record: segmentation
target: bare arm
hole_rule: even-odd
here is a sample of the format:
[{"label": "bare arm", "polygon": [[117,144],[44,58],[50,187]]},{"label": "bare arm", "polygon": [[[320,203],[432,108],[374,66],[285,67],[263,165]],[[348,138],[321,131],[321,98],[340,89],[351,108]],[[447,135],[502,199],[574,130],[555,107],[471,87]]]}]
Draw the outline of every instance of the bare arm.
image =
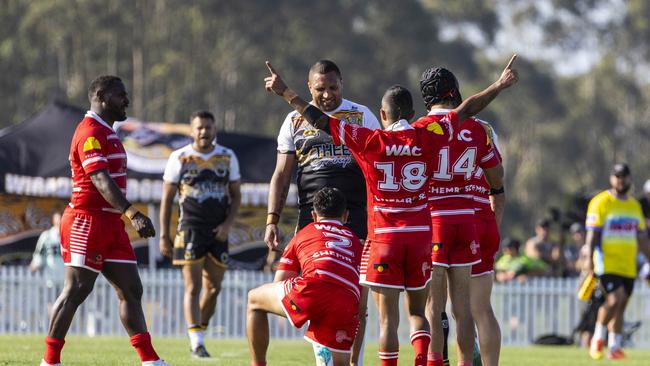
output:
[{"label": "bare arm", "polygon": [[302,115],[310,124],[319,129],[329,133],[329,116],[328,116],[316,107],[311,105],[303,99],[288,87],[270,63],[271,62],[266,61],[266,65],[271,75],[265,79],[265,87],[267,91],[272,92],[283,97],[288,104],[296,111]]},{"label": "bare arm", "polygon": [[503,182],[504,172],[503,166],[500,164],[495,167],[483,170],[487,181],[493,193],[489,196],[492,209],[495,213],[497,224],[501,225],[503,216],[506,197],[505,192],[495,193],[503,190],[504,188]]},{"label": "bare arm", "polygon": [[645,256],[648,261],[650,261],[650,240],[648,237],[647,231],[645,230],[639,230],[637,233],[638,248]]},{"label": "bare arm", "polygon": [[586,240],[586,245],[588,245],[589,251],[587,262],[587,269],[592,272],[594,268],[593,257],[594,252],[595,248],[601,245],[602,239],[602,233],[599,231],[591,230],[591,229],[587,231]]},{"label": "bare arm", "polygon": [[516,70],[511,68],[517,57],[516,53],[512,57],[498,80],[482,91],[466,99],[454,110],[458,116],[458,120],[462,121],[469,117],[473,116],[482,110],[503,90],[515,84],[518,80],[518,75]]},{"label": "bare arm", "polygon": [[265,242],[271,250],[278,250],[279,244],[277,223],[279,222],[280,216],[285,205],[290,186],[291,178],[296,162],[296,158],[295,154],[277,153],[276,166],[270,183],[267,210],[267,216],[265,238]]},{"label": "bare arm", "polygon": [[125,214],[130,220],[135,229],[142,238],[146,238],[155,236],[155,229],[150,219],[132,206],[110,175],[106,169],[102,169],[90,173],[90,177],[93,184],[105,200],[114,208]]},{"label": "bare arm", "polygon": [[164,256],[171,257],[172,253],[172,243],[170,233],[170,225],[173,201],[178,189],[177,185],[173,183],[164,182],[159,215],[160,231],[160,251]]},{"label": "bare arm", "polygon": [[296,277],[300,274],[298,273],[293,271],[285,270],[279,270],[275,273],[273,282],[277,282],[286,280],[292,278]]}]

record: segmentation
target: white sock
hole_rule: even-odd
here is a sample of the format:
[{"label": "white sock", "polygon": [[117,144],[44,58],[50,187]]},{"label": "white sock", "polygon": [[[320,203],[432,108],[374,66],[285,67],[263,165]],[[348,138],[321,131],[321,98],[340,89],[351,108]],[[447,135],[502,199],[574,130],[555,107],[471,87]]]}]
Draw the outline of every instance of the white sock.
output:
[{"label": "white sock", "polygon": [[622,334],[614,333],[613,332],[608,335],[608,348],[611,350],[619,349],[622,348]]},{"label": "white sock", "polygon": [[191,350],[196,350],[200,345],[204,345],[204,331],[198,330],[189,330],[188,333],[190,340]]},{"label": "white sock", "polygon": [[605,333],[606,329],[606,326],[602,324],[598,323],[596,323],[596,324],[593,337],[592,344],[594,344],[596,340],[604,340]]}]

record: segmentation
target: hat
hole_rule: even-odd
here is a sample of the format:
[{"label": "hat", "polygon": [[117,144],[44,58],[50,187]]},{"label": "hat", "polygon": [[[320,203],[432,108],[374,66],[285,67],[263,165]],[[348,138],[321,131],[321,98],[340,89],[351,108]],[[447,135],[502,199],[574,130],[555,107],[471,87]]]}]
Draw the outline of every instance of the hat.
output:
[{"label": "hat", "polygon": [[614,165],[610,174],[618,177],[624,176],[628,176],[632,173],[631,172],[628,165],[624,163],[618,163]]},{"label": "hat", "polygon": [[585,230],[584,227],[582,224],[578,222],[574,222],[570,227],[569,230],[571,234],[573,234],[586,231]]}]

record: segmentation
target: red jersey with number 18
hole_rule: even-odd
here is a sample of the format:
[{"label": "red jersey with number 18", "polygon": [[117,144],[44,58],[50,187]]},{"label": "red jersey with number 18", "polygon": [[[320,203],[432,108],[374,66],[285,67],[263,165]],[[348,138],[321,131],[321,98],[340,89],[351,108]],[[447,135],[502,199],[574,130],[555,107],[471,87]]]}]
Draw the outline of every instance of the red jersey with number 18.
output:
[{"label": "red jersey with number 18", "polygon": [[398,121],[385,130],[372,130],[343,122],[334,118],[330,118],[330,130],[334,143],[347,145],[362,169],[366,180],[368,216],[368,240],[387,243],[401,240],[426,241],[430,239],[430,219],[428,214],[426,192],[431,174],[438,156],[438,149],[448,142],[451,128],[450,119],[456,119],[457,115],[452,112],[447,119],[441,118],[422,128],[416,130],[405,120]]}]

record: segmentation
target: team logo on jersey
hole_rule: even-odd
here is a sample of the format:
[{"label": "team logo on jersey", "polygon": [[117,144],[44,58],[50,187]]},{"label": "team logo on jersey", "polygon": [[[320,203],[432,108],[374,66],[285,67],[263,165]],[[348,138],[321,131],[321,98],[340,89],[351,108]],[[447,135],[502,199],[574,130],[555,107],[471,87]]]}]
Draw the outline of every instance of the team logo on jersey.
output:
[{"label": "team logo on jersey", "polygon": [[373,266],[376,271],[381,273],[388,269],[388,264],[382,263],[378,264],[374,264]]},{"label": "team logo on jersey", "polygon": [[101,150],[101,146],[99,140],[96,138],[91,136],[86,139],[83,145],[83,151],[86,152],[92,150]]},{"label": "team logo on jersey", "polygon": [[480,245],[473,240],[469,246],[472,254],[475,255],[478,253],[478,249],[480,248]]},{"label": "team logo on jersey", "polygon": [[471,133],[472,132],[466,129],[462,129],[458,134],[458,140],[467,142],[471,142],[472,140]]},{"label": "team logo on jersey", "polygon": [[315,137],[318,135],[318,131],[315,129],[311,128],[309,129],[305,129],[303,133],[303,136],[306,138],[310,138]]},{"label": "team logo on jersey", "polygon": [[435,252],[437,252],[442,249],[443,245],[442,243],[433,243],[432,250]]},{"label": "team logo on jersey", "polygon": [[426,126],[427,131],[432,132],[438,135],[443,135],[444,133],[444,131],[441,125],[437,122],[432,122]]},{"label": "team logo on jersey", "polygon": [[422,263],[422,273],[423,277],[427,277],[427,272],[432,268],[430,263],[428,260]]}]

